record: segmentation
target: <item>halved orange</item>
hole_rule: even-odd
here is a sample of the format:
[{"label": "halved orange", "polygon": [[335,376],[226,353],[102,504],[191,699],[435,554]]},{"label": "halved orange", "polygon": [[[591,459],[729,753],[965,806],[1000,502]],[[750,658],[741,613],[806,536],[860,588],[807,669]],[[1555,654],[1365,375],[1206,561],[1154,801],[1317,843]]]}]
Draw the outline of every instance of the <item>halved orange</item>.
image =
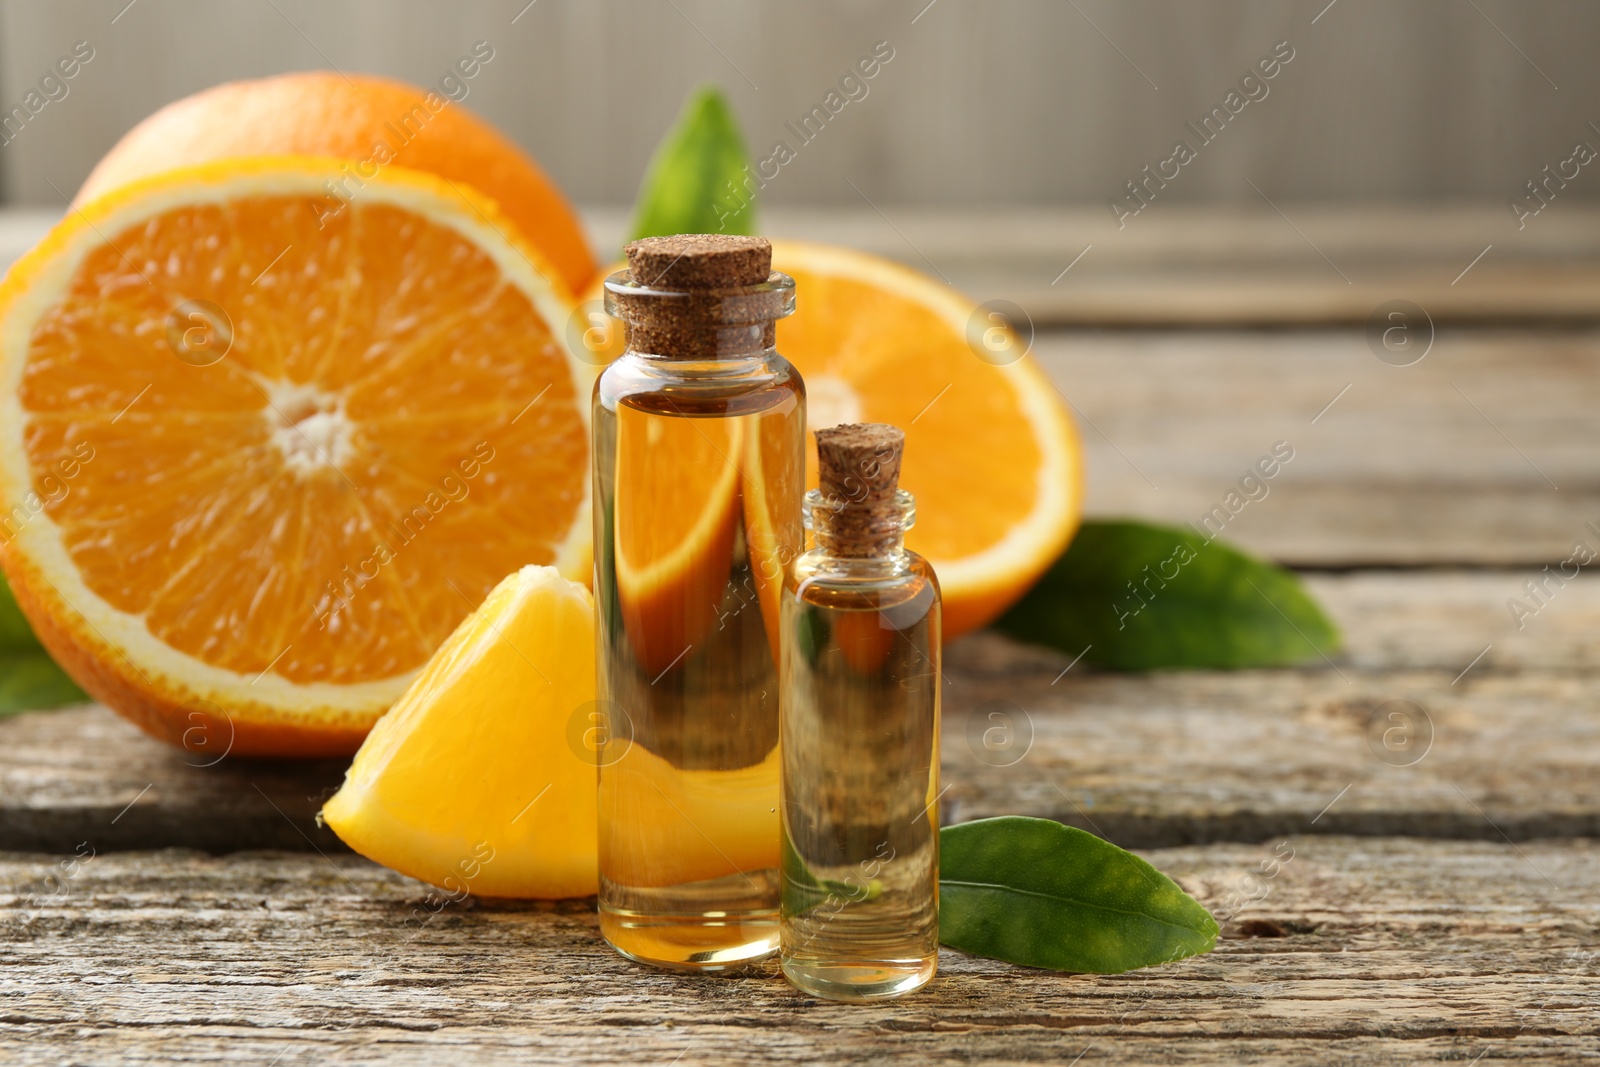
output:
[{"label": "halved orange", "polygon": [[[807,389],[807,429],[864,421],[892,423],[907,433],[901,485],[917,497],[917,523],[906,544],[932,562],[941,584],[946,642],[989,623],[1021,596],[1065,549],[1080,521],[1083,484],[1080,442],[1067,407],[1010,326],[989,317],[980,305],[941,282],[892,261],[844,247],[789,240],[773,240],[773,267],[796,278],[796,312],[777,323],[778,351],[800,370]],[[1003,359],[981,357],[971,342],[976,321],[984,334],[999,336]],[[760,566],[759,534],[772,524],[748,513],[753,562]],[[776,587],[762,586],[763,615],[775,619]],[[817,486],[814,445],[808,445],[805,486]],[[601,289],[591,285],[583,306],[597,306]],[[602,363],[607,349],[599,342],[586,356]],[[747,469],[762,478],[762,457],[753,456]]]},{"label": "halved orange", "polygon": [[[886,422],[902,428],[907,436],[900,484],[917,498],[917,520],[906,545],[931,561],[942,587],[946,641],[988,623],[1025,592],[1066,546],[1079,521],[1082,489],[1080,446],[1068,412],[1049,381],[1007,327],[984,320],[985,330],[1000,330],[1016,360],[1002,363],[980,357],[967,339],[981,307],[946,285],[891,261],[845,248],[792,241],[773,241],[773,267],[796,278],[796,314],[777,323],[778,348],[800,371],[807,385],[809,429],[849,422]],[[808,451],[807,487],[817,485],[815,454]]]},{"label": "halved orange", "polygon": [[85,689],[156,735],[216,752],[305,755],[350,752],[447,635],[505,574],[526,563],[552,564],[583,578],[589,559],[587,404],[593,369],[571,358],[561,339],[572,303],[552,269],[480,194],[434,177],[390,166],[347,201],[330,200],[325,184],[340,173],[339,161],[284,156],[204,165],[137,182],[72,212],[0,285],[0,502],[11,519],[0,531],[0,561],[41,641]]}]

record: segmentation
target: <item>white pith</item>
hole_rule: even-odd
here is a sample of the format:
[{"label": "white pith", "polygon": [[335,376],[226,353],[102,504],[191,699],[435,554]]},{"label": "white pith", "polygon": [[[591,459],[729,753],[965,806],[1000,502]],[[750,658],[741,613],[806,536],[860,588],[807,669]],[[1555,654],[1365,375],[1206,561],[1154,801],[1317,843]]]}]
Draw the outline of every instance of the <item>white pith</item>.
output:
[{"label": "white pith", "polygon": [[817,374],[805,378],[806,393],[807,425],[812,430],[862,422],[863,408],[859,395],[849,382],[835,375]]},{"label": "white pith", "polygon": [[270,440],[278,451],[286,468],[302,479],[318,475],[333,475],[353,458],[355,423],[345,415],[343,397],[324,391],[309,383],[295,383],[278,380],[263,380],[260,384],[269,401],[261,412],[269,427]]}]

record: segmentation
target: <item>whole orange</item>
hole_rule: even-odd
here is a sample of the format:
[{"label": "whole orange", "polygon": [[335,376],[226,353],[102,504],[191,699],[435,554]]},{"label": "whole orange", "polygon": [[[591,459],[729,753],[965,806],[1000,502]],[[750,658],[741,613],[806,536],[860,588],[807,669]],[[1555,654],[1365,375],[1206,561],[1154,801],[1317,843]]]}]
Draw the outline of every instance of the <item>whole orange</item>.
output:
[{"label": "whole orange", "polygon": [[351,162],[338,187],[349,197],[359,196],[359,184],[391,163],[470,186],[495,201],[530,243],[546,255],[569,291],[580,292],[595,275],[596,265],[574,210],[548,176],[509,139],[458,103],[412,85],[372,76],[312,71],[223,84],[177,101],[151,115],[125,135],[97,165],[77,194],[78,205],[141,177],[181,167],[236,157],[295,155],[329,157]]}]

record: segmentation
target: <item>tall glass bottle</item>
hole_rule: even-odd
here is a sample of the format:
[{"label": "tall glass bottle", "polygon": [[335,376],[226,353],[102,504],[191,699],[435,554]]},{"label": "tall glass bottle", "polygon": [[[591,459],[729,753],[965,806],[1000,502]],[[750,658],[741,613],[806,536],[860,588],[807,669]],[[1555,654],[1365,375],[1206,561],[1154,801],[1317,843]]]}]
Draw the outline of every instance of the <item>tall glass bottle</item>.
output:
[{"label": "tall glass bottle", "polygon": [[941,596],[935,575],[925,559],[903,548],[904,533],[914,523],[914,501],[896,488],[904,435],[892,426],[858,425],[816,430],[821,488],[806,494],[804,512],[816,546],[798,559],[786,583],[781,609],[783,901],[781,931],[782,971],[796,986],[815,995],[847,1002],[898,997],[924,986],[936,973],[938,944],[938,807]]},{"label": "tall glass bottle", "polygon": [[629,268],[606,281],[606,308],[625,323],[626,349],[598,380],[593,405],[595,555],[599,706],[607,731],[599,756],[600,931],[620,953],[642,962],[686,970],[725,970],[771,954],[778,945],[778,605],[785,574],[804,544],[799,508],[804,476],[805,405],[802,378],[774,348],[775,321],[793,311],[794,282],[770,269],[770,245],[762,238],[693,235],[642,240],[628,246]]}]

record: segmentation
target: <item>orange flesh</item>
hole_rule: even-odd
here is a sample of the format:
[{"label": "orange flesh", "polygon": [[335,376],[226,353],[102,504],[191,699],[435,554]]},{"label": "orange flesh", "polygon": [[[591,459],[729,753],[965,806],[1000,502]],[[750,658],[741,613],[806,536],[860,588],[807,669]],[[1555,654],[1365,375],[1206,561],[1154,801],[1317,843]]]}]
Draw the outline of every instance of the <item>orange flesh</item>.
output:
[{"label": "orange flesh", "polygon": [[743,428],[740,420],[675,417],[643,411],[623,403],[617,406],[617,464],[619,471],[652,471],[656,466],[651,457],[669,456],[682,477],[629,477],[629,492],[618,498],[616,543],[619,569],[636,581],[651,580],[683,556],[685,561],[703,553],[705,541],[731,540],[731,532],[723,529],[731,522],[738,484],[738,450]]},{"label": "orange flesh", "polygon": [[[714,625],[732,563],[738,513],[740,445],[744,428],[741,420],[674,417],[644,412],[624,403],[617,407],[617,463],[620,483],[626,477],[628,491],[616,494],[615,509],[618,596],[623,621],[640,661],[649,673],[665,670]],[[653,476],[663,457],[670,457],[677,477]]]},{"label": "orange flesh", "polygon": [[338,793],[323,808],[324,819],[346,843],[371,859],[447,889],[494,896],[559,897],[591,894],[596,890],[596,769],[579,729],[589,721],[584,711],[596,707],[592,601],[586,588],[548,569],[528,567],[507,577],[478,610],[451,635],[410,688],[369,734]]},{"label": "orange flesh", "polygon": [[[885,422],[909,429],[900,483],[917,498],[917,523],[907,537],[907,547],[933,560],[958,559],[993,545],[1036,506],[1038,472],[1043,458],[1031,427],[1018,414],[1015,392],[998,369],[977,358],[963,336],[924,304],[855,279],[813,273],[785,260],[779,249],[773,266],[795,277],[798,299],[796,314],[778,323],[778,349],[797,365],[809,383],[827,374],[849,382],[862,403],[861,421]],[[807,487],[817,486],[815,457],[808,449]]]},{"label": "orange flesh", "polygon": [[[93,449],[49,511],[88,587],[121,611],[142,615],[154,636],[197,659],[247,675],[269,669],[295,683],[351,683],[389,677],[418,667],[503,575],[526,563],[552,563],[584,498],[587,440],[568,363],[548,324],[487,254],[454,230],[399,207],[357,200],[321,222],[305,196],[273,195],[176,208],[110,237],[86,256],[61,300],[42,314],[31,336],[21,387],[27,457],[42,496],[53,466]],[[168,337],[169,313],[184,300],[206,300],[226,310],[234,336],[225,358],[204,367],[177,358]]]},{"label": "orange flesh", "polygon": [[[784,443],[791,439],[792,430],[786,424],[797,416],[793,410],[778,410],[753,417],[758,430],[750,435],[748,444],[747,479],[749,484],[743,500],[752,572],[775,665],[781,660],[779,641],[779,604],[785,576],[805,543],[804,530],[796,526],[793,509],[782,517],[771,514],[774,501],[793,501],[803,495],[804,461],[797,462]],[[759,430],[763,420],[774,424],[767,433]]]}]

